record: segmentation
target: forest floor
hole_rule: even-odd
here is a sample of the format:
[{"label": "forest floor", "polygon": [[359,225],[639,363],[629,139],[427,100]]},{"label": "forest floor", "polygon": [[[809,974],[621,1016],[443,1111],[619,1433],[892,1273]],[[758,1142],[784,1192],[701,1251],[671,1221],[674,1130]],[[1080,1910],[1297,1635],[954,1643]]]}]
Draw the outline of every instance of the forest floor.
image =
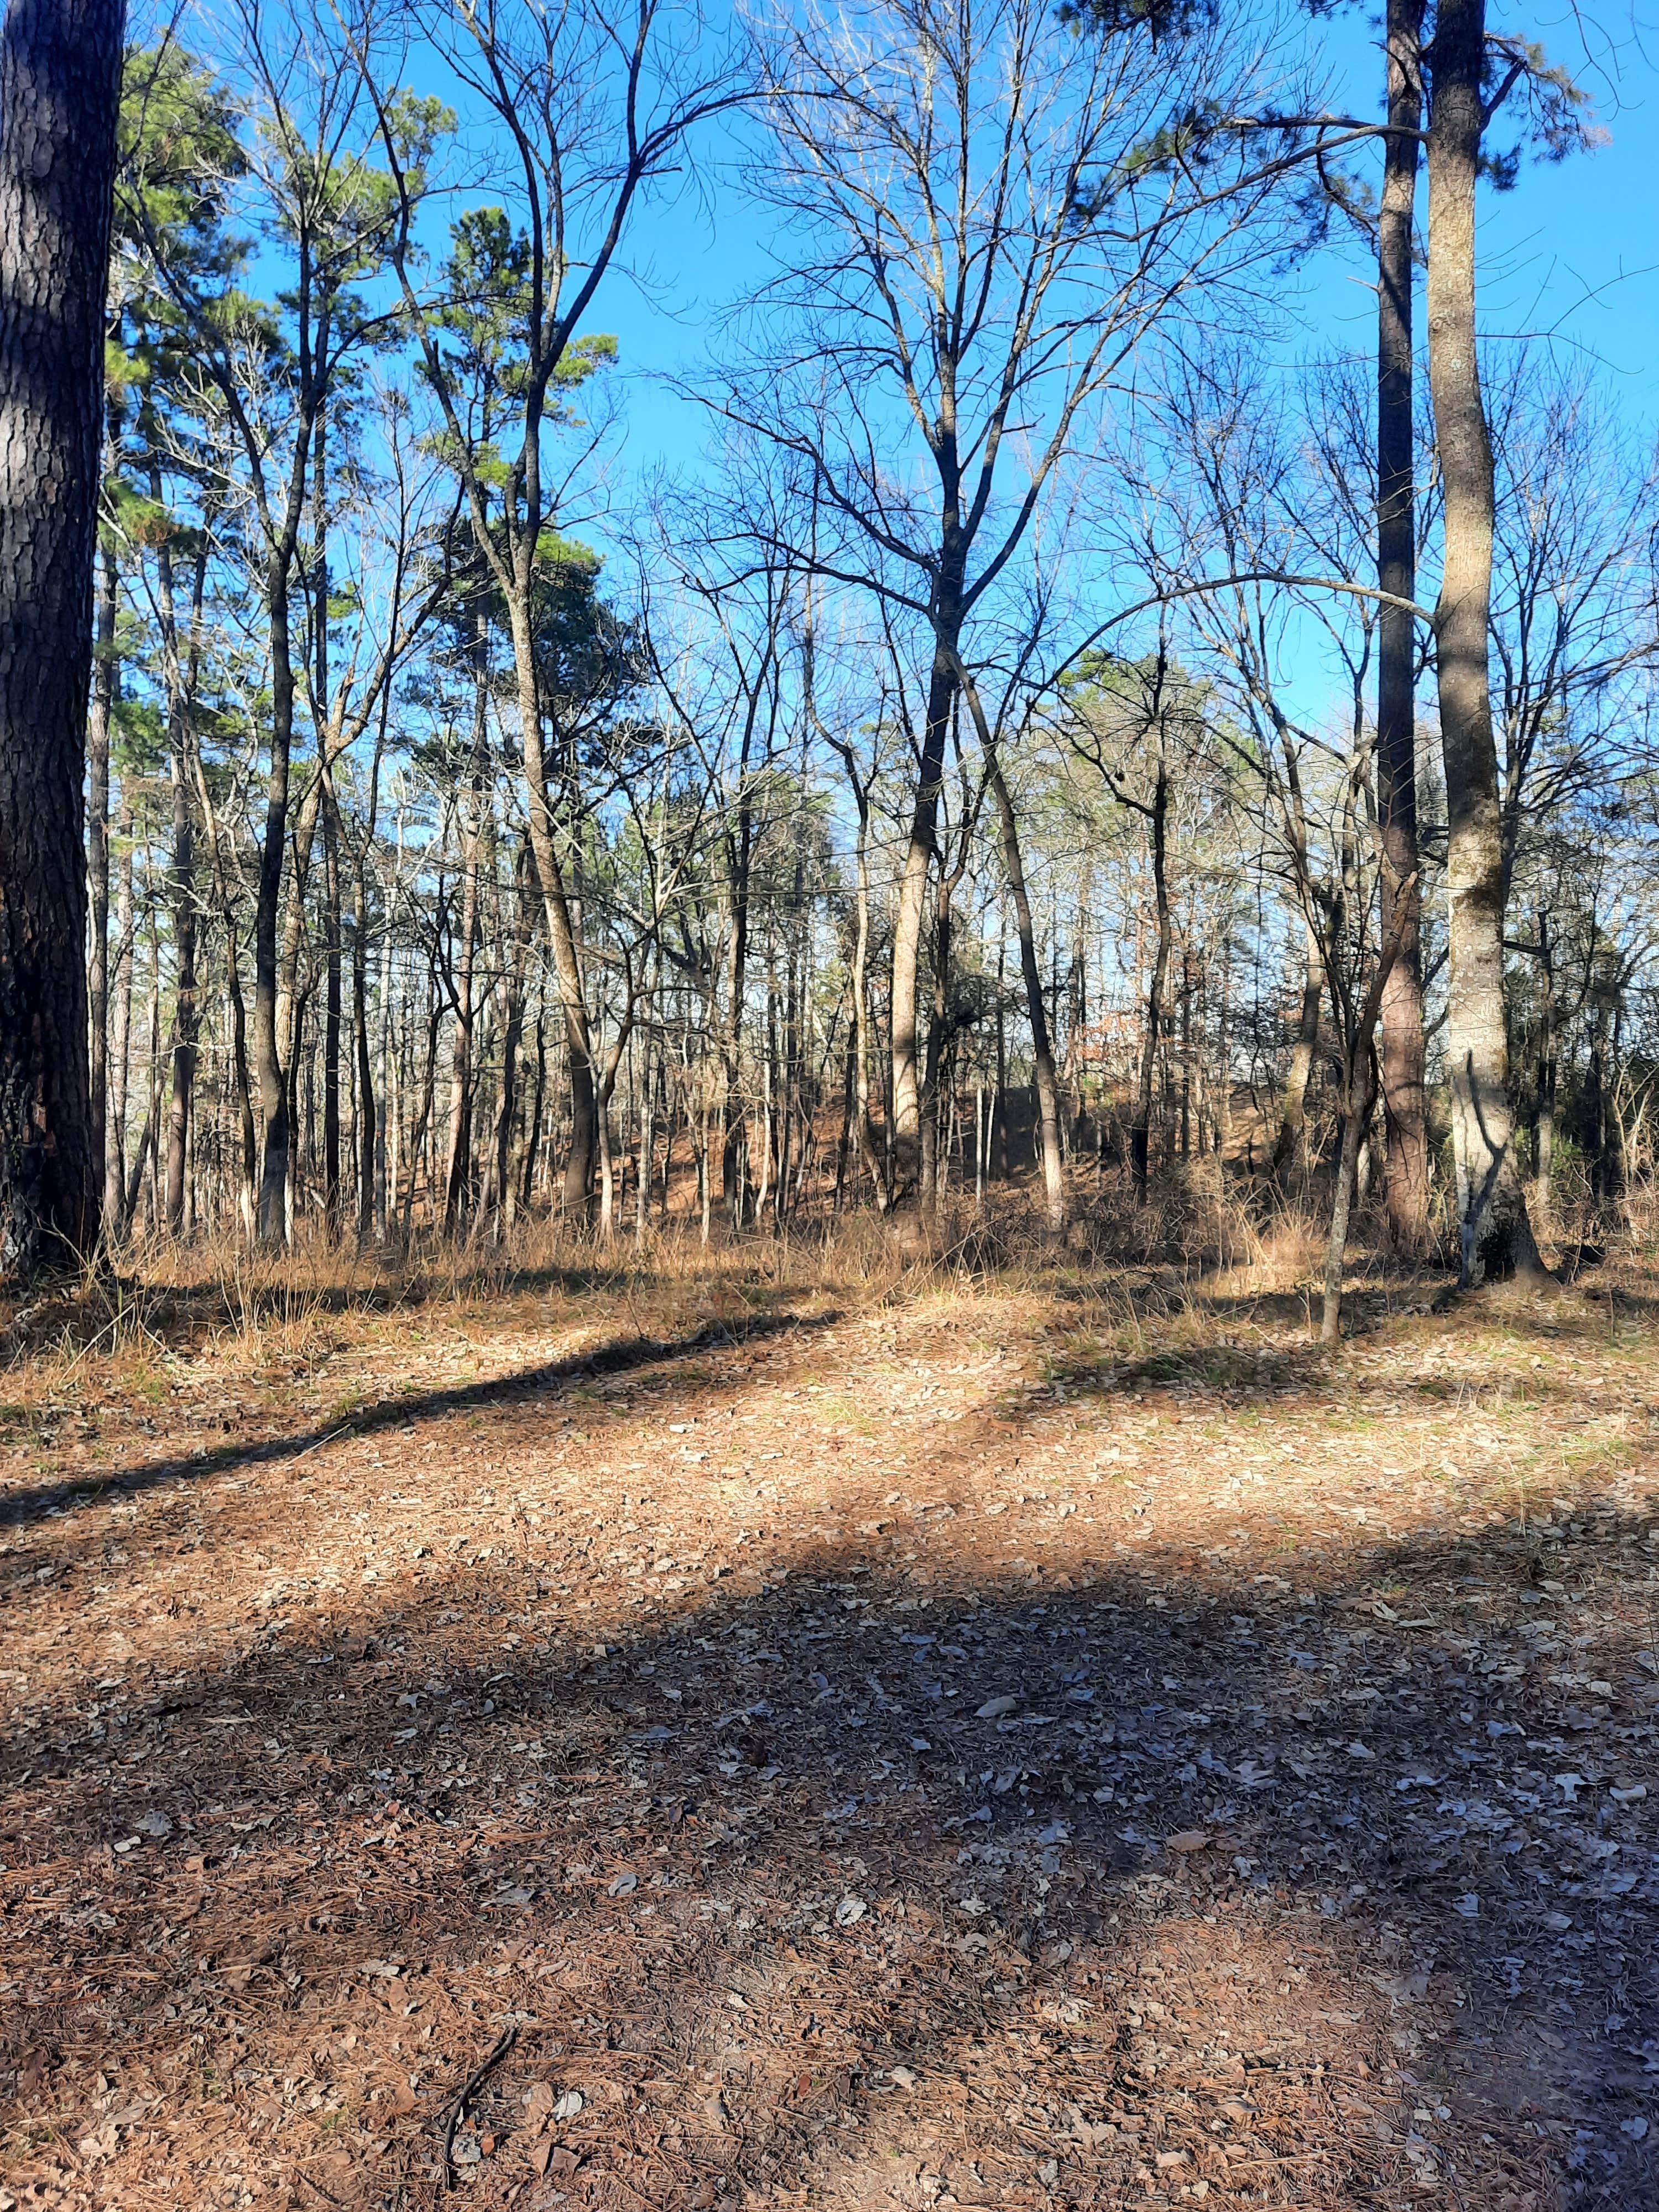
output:
[{"label": "forest floor", "polygon": [[637,2208],[1280,2205],[1501,2212],[1659,2204],[1659,1277],[1618,1259],[1569,1290],[1429,1311],[1433,1285],[1376,1284],[1351,1340],[1322,1355],[1291,1286],[1074,1265],[999,1277],[893,1268],[852,1244],[824,1263],[763,1251],[451,1285],[153,1291],[93,1342],[33,1338],[1,1375],[0,2206]]}]

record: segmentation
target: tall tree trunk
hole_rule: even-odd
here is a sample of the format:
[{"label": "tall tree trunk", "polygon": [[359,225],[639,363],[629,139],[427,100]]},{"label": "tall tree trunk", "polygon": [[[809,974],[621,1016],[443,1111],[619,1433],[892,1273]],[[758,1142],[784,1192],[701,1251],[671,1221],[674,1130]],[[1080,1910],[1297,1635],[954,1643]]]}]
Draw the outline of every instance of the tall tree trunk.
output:
[{"label": "tall tree trunk", "polygon": [[380,1109],[374,1124],[373,1158],[374,1233],[383,1240],[388,1233],[390,1205],[395,1199],[395,1158],[399,1110],[396,1090],[398,1066],[394,1042],[391,917],[389,911],[383,919],[379,1008],[380,1025]]},{"label": "tall tree trunk", "polygon": [[264,1244],[280,1244],[286,1240],[291,1134],[288,1084],[278,1036],[279,960],[278,925],[287,839],[295,685],[289,638],[289,559],[274,548],[267,562],[266,595],[273,676],[273,697],[265,815],[260,848],[254,932],[253,1054],[264,1130],[257,1217],[257,1235]]},{"label": "tall tree trunk", "polygon": [[957,638],[954,629],[940,629],[934,650],[912,822],[899,888],[893,943],[890,1026],[892,1100],[893,1202],[915,1202],[921,1175],[921,1077],[918,1053],[918,981],[928,876],[936,852],[938,817],[946,744],[956,689]]},{"label": "tall tree trunk", "polygon": [[754,840],[754,799],[747,771],[751,732],[745,725],[733,827],[726,842],[729,932],[726,946],[726,1014],[721,1028],[722,1099],[721,1104],[720,1177],[721,1200],[735,1231],[743,1228],[739,1162],[742,1142],[742,1049],[749,945],[750,870]]},{"label": "tall tree trunk", "polygon": [[1516,1161],[1504,990],[1502,832],[1489,684],[1488,634],[1494,514],[1493,461],[1479,374],[1475,308],[1475,191],[1484,121],[1485,0],[1440,0],[1432,51],[1432,99],[1428,140],[1430,378],[1444,505],[1443,580],[1436,616],[1437,684],[1448,806],[1449,986],[1447,1050],[1452,1087],[1462,1285],[1542,1271]]},{"label": "tall tree trunk", "polygon": [[1375,1110],[1378,1082],[1376,1053],[1376,1030],[1389,979],[1412,910],[1398,902],[1392,919],[1385,927],[1377,965],[1345,1042],[1341,1099],[1342,1123],[1327,1254],[1320,1341],[1328,1345],[1340,1340],[1341,1293],[1351,1208],[1359,1188],[1359,1162]]},{"label": "tall tree trunk", "polygon": [[1536,1193],[1546,1235],[1550,1235],[1553,1218],[1552,1180],[1557,1112],[1558,1074],[1558,1024],[1553,948],[1550,936],[1548,911],[1540,911],[1538,924],[1538,951],[1543,981],[1543,1010],[1538,1057],[1535,1163]]},{"label": "tall tree trunk", "polygon": [[532,853],[543,902],[565,1034],[572,1113],[571,1145],[564,1174],[562,1198],[566,1216],[579,1222],[588,1218],[598,1140],[594,1071],[591,1033],[574,924],[564,874],[559,860],[552,799],[549,784],[527,586],[509,611],[528,793],[527,814]]},{"label": "tall tree trunk", "polygon": [[1343,1129],[1339,1151],[1331,1223],[1328,1240],[1320,1334],[1321,1342],[1328,1346],[1340,1341],[1342,1283],[1351,1209],[1357,1186],[1357,1171],[1362,1142],[1374,1109],[1376,1090],[1370,1036],[1364,1039],[1357,1071],[1345,1082]]},{"label": "tall tree trunk", "polygon": [[971,684],[968,694],[986,756],[991,790],[1000,818],[1005,869],[1015,909],[1033,1051],[1038,1101],[1047,1228],[1054,1235],[1065,1231],[1066,1204],[1060,1149],[1060,1122],[1058,1084],[1014,807],[996,749]]},{"label": "tall tree trunk", "polygon": [[933,980],[932,1015],[923,1058],[921,1089],[921,1142],[916,1194],[921,1212],[930,1220],[937,1214],[939,1194],[939,1156],[942,1070],[949,1043],[948,980],[951,954],[951,883],[942,874],[934,893]]},{"label": "tall tree trunk", "polygon": [[112,981],[111,1037],[106,1135],[104,1216],[105,1237],[116,1239],[123,1233],[126,1167],[125,1153],[131,1049],[131,1030],[134,956],[134,827],[131,801],[125,791],[117,827],[115,952]]},{"label": "tall tree trunk", "polygon": [[240,1143],[240,1184],[238,1206],[245,1233],[251,1240],[257,1232],[256,1187],[259,1164],[252,1091],[248,1063],[246,1014],[240,969],[240,951],[227,910],[226,933],[227,980],[232,1020],[233,1064],[236,1089]]},{"label": "tall tree trunk", "polygon": [[[305,787],[294,821],[289,847],[292,890],[282,921],[276,971],[275,1046],[277,1069],[283,1073],[286,1124],[283,1236],[303,1211],[306,1153],[299,1140],[301,1064],[300,1049],[305,1004],[315,981],[308,978],[302,990],[299,974],[307,937],[307,906],[309,877],[324,794],[323,765],[327,757],[327,732],[319,732],[318,768]],[[270,1137],[268,1126],[265,1167],[270,1169]],[[315,1146],[313,1126],[307,1130]]]},{"label": "tall tree trunk", "polygon": [[547,1055],[544,1021],[544,1002],[538,999],[535,1031],[536,1054],[534,1085],[526,1112],[526,1139],[519,1186],[519,1201],[527,1212],[533,1205],[538,1170],[543,1139],[543,1119],[545,1108]]},{"label": "tall tree trunk", "polygon": [[167,1233],[176,1239],[185,1235],[186,1223],[186,1182],[191,1117],[199,1024],[197,969],[197,931],[193,826],[189,781],[181,750],[190,740],[182,728],[177,735],[172,763],[173,848],[170,888],[175,962],[175,1001],[165,1170],[165,1212]]},{"label": "tall tree trunk", "polygon": [[[185,1233],[189,1141],[200,1022],[197,970],[198,935],[192,786],[194,769],[191,719],[198,665],[201,619],[204,599],[208,549],[205,532],[198,544],[193,565],[189,640],[182,647],[177,626],[171,546],[165,539],[157,550],[158,604],[167,698],[173,844],[169,891],[175,963],[175,1000],[164,1174],[164,1209],[167,1234],[176,1240]],[[161,483],[159,460],[152,463],[152,497],[161,505]]]},{"label": "tall tree trunk", "polygon": [[[342,1207],[341,1148],[341,1048],[343,1014],[343,915],[337,798],[325,743],[319,740],[319,753],[324,859],[324,950],[325,964],[323,1044],[323,1168],[325,1234],[331,1240],[338,1234]],[[325,407],[317,415],[313,450],[313,510],[311,565],[311,615],[313,719],[320,734],[331,725],[327,474],[327,412]]]},{"label": "tall tree trunk", "polygon": [[497,1237],[511,1230],[516,1209],[516,1187],[511,1173],[514,1134],[519,1108],[519,1057],[522,1041],[527,971],[534,928],[531,895],[532,870],[527,849],[521,846],[514,869],[514,923],[511,952],[506,976],[502,1024],[501,1076],[494,1129],[487,1204],[493,1211]]},{"label": "tall tree trunk", "polygon": [[[110,848],[109,815],[111,742],[119,677],[116,646],[118,580],[114,548],[106,541],[100,549],[96,614],[96,643],[88,738],[88,875],[90,914],[88,968],[89,1063],[89,1141],[94,1171],[107,1190]],[[107,1207],[103,1214],[106,1231],[114,1225]]]},{"label": "tall tree trunk", "polygon": [[93,1248],[98,1224],[97,1165],[93,1152],[88,1054],[87,890],[82,794],[92,649],[93,575],[104,415],[104,317],[124,24],[121,0],[11,0],[0,35],[0,1270],[22,1278],[76,1260]]},{"label": "tall tree trunk", "polygon": [[1149,811],[1156,918],[1156,935],[1131,1141],[1133,1179],[1137,1205],[1146,1203],[1148,1195],[1152,1095],[1158,1049],[1164,1027],[1164,1012],[1172,940],[1167,869],[1168,772],[1160,737],[1152,801]]},{"label": "tall tree trunk", "polygon": [[339,1232],[342,1212],[342,1150],[343,923],[339,811],[331,771],[325,772],[322,814],[324,866],[325,974],[323,1066],[323,1156],[325,1224],[331,1238]]},{"label": "tall tree trunk", "polygon": [[474,979],[479,928],[480,859],[484,835],[487,666],[484,624],[481,613],[475,621],[475,702],[471,766],[469,778],[471,812],[463,801],[460,809],[462,842],[459,941],[452,958],[454,1006],[450,1098],[445,1176],[443,1220],[446,1233],[453,1235],[463,1225],[471,1194],[473,1103]]},{"label": "tall tree trunk", "polygon": [[[1381,1069],[1386,1124],[1387,1201],[1390,1236],[1397,1250],[1415,1254],[1425,1249],[1428,1232],[1429,1179],[1416,795],[1414,701],[1415,634],[1413,617],[1403,607],[1384,603],[1379,612],[1376,775],[1385,867],[1382,888],[1384,929],[1398,936],[1400,951],[1390,972],[1381,1014]],[[1413,236],[1422,109],[1421,41],[1424,0],[1387,0],[1387,136],[1379,222],[1377,474],[1378,581],[1382,592],[1407,602],[1415,597],[1415,507],[1413,482]]]},{"label": "tall tree trunk", "polygon": [[[368,1015],[369,912],[368,873],[373,860],[377,828],[380,779],[392,687],[389,680],[382,691],[379,726],[370,767],[367,813],[356,856],[353,892],[353,1019],[357,1085],[356,1204],[357,1235],[360,1244],[385,1230],[385,1115],[377,1106],[373,1048]],[[392,1018],[389,958],[391,937],[389,917],[384,941],[380,997],[382,1099],[390,1097],[388,1075]]]},{"label": "tall tree trunk", "polygon": [[884,1162],[877,1146],[870,1110],[869,1060],[870,1023],[868,989],[868,955],[870,928],[868,865],[868,802],[866,792],[855,785],[860,818],[855,866],[855,930],[851,970],[853,1025],[852,1052],[854,1124],[859,1152],[868,1175],[878,1212],[885,1212],[889,1195]]},{"label": "tall tree trunk", "polygon": [[1006,1182],[1010,1171],[1006,1091],[1007,1071],[1006,963],[1006,919],[999,914],[996,985],[995,1073],[991,1113],[994,1139],[992,1152],[993,1172],[1000,1182]]},{"label": "tall tree trunk", "polygon": [[[375,1219],[375,1164],[380,1133],[375,1092],[373,1048],[368,1014],[368,964],[370,957],[367,876],[373,839],[372,826],[366,829],[354,872],[352,949],[352,1031],[356,1073],[357,1105],[355,1169],[356,1233],[359,1243],[368,1243],[374,1232]],[[387,1009],[381,1006],[382,1023],[387,1019]]]},{"label": "tall tree trunk", "polygon": [[1273,1175],[1282,1188],[1306,1161],[1306,1100],[1316,1055],[1327,971],[1324,945],[1317,930],[1304,915],[1305,974],[1297,1029],[1281,1102],[1279,1127],[1272,1161]]}]

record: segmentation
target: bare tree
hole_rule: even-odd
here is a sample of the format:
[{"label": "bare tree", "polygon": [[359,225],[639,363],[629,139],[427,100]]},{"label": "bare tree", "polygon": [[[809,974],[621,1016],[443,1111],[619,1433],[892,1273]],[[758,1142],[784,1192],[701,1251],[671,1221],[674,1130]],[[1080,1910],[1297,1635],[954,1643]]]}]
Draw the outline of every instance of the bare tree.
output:
[{"label": "bare tree", "polygon": [[960,668],[979,663],[973,630],[988,614],[1052,483],[1073,453],[1096,406],[1151,329],[1201,289],[1215,311],[1226,286],[1277,240],[1265,207],[1275,182],[1218,152],[1200,172],[1183,161],[1180,119],[1200,95],[1241,104],[1257,58],[1235,22],[1188,39],[1161,41],[1141,22],[1080,36],[1059,23],[1045,0],[875,0],[833,16],[811,9],[768,34],[767,69],[775,144],[756,184],[788,225],[780,276],[755,307],[759,328],[749,369],[726,393],[726,408],[806,461],[833,537],[815,555],[822,572],[890,599],[925,626],[929,656],[893,943],[890,1054],[897,1196],[914,1203],[920,1188],[922,1107],[918,994],[927,889]]}]

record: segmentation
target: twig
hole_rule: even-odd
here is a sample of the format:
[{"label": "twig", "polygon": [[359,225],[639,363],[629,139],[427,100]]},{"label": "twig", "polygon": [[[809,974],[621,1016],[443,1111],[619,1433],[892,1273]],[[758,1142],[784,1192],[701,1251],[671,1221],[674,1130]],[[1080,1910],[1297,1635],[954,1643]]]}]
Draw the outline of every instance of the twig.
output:
[{"label": "twig", "polygon": [[509,2024],[487,2055],[450,2100],[447,2113],[442,2147],[445,2186],[453,2185],[454,2172],[453,2152],[453,2137],[460,2114],[473,2094],[517,2041],[517,2024]]}]

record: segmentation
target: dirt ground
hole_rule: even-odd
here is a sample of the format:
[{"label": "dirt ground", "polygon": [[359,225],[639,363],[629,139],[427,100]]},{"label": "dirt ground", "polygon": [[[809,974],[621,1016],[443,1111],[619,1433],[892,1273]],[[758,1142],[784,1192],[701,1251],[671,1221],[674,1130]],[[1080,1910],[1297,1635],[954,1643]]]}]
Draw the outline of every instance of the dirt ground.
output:
[{"label": "dirt ground", "polygon": [[742,1257],[397,1294],[179,1291],[88,1345],[32,1340],[0,1378],[4,1792],[0,1796],[0,2206],[617,2208],[1285,2205],[1498,2212],[1659,2205],[1657,1282],[1621,1263],[1560,1294],[1441,1316],[1402,1285],[1337,1354],[1314,1348],[1298,1295],[1090,1269],[988,1279]]}]

